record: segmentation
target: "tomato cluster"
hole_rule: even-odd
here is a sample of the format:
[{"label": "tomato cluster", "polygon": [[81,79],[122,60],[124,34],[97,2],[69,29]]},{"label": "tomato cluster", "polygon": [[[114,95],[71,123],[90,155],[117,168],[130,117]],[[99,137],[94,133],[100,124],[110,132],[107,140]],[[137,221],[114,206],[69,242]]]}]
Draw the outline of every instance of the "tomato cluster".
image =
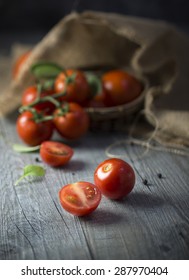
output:
[{"label": "tomato cluster", "polygon": [[[53,63],[39,63],[31,66],[31,71],[35,78],[37,83],[25,89],[22,95],[20,114],[16,122],[16,126],[19,137],[27,144],[31,146],[40,145],[40,156],[44,162],[54,167],[62,166],[68,162],[72,157],[74,152],[71,147],[60,142],[50,141],[55,130],[64,138],[69,140],[81,138],[89,130],[90,119],[84,107],[97,107],[118,106],[130,102],[138,97],[142,91],[142,86],[141,82],[127,72],[119,69],[106,72],[100,78],[90,72],[90,76],[81,70],[71,69],[64,70],[60,66]],[[106,160],[97,167],[94,173],[94,184],[84,181],[66,185],[60,190],[59,194],[60,202],[64,209],[75,215],[82,216],[90,213],[96,209],[100,202],[102,194],[111,199],[119,199],[128,195],[132,190],[135,184],[135,174],[132,167],[127,163],[120,159],[115,158]],[[23,64],[27,59],[30,53],[28,53],[16,63],[14,70],[14,78],[16,79]]]},{"label": "tomato cluster", "polygon": [[[22,106],[20,109],[21,113],[17,120],[16,126],[18,134],[25,143],[32,146],[35,145],[39,145],[44,141],[49,140],[53,134],[54,129],[64,138],[69,139],[78,139],[86,133],[89,127],[89,116],[80,104],[86,97],[82,96],[79,90],[87,88],[86,95],[89,88],[84,75],[80,72],[77,72],[74,80],[70,82],[66,86],[66,78],[64,81],[64,87],[62,87],[63,81],[59,78],[65,73],[61,73],[55,80],[53,85],[49,88],[41,84],[31,86],[24,91],[22,97]],[[57,92],[58,84],[60,92]],[[73,97],[78,95],[77,99]],[[69,79],[68,75],[67,79]]]},{"label": "tomato cluster", "polygon": [[[98,85],[99,80],[95,74],[88,75],[82,71],[71,69],[64,70],[58,65],[51,63],[38,63],[31,67],[32,74],[35,76],[36,84],[26,88],[22,95],[22,106],[19,110],[22,112],[17,121],[17,132],[21,139],[28,145],[38,145],[51,138],[54,129],[63,137],[67,139],[75,139],[79,138],[85,134],[89,127],[89,117],[84,107],[95,107],[116,106],[130,102],[139,96],[142,90],[142,84],[135,78],[128,73],[122,70],[114,70],[106,72],[100,77],[100,89]],[[19,74],[20,69],[30,53],[26,53],[17,63],[14,69],[14,73]]]}]

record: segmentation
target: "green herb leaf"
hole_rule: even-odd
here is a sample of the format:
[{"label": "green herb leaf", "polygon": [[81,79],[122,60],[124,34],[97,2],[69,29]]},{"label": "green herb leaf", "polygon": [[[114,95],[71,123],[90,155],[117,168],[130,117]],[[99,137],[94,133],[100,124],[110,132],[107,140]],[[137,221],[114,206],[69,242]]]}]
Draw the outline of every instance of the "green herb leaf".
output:
[{"label": "green herb leaf", "polygon": [[34,76],[39,79],[46,78],[55,78],[58,74],[64,70],[63,68],[58,65],[54,63],[46,62],[39,62],[34,64],[33,64],[30,69]]},{"label": "green herb leaf", "polygon": [[14,151],[21,153],[25,153],[37,151],[40,149],[40,145],[32,147],[24,146],[26,145],[17,144],[13,144],[13,145],[12,147]]},{"label": "green herb leaf", "polygon": [[21,176],[15,183],[15,185],[18,185],[20,181],[29,176],[31,176],[35,178],[36,177],[41,177],[45,175],[45,169],[43,167],[35,165],[28,165],[24,167],[23,171],[23,175],[21,175]]},{"label": "green herb leaf", "polygon": [[96,75],[92,73],[86,73],[86,75],[87,81],[90,87],[91,91],[91,97],[93,97],[98,94],[102,92],[102,86],[101,79]]}]

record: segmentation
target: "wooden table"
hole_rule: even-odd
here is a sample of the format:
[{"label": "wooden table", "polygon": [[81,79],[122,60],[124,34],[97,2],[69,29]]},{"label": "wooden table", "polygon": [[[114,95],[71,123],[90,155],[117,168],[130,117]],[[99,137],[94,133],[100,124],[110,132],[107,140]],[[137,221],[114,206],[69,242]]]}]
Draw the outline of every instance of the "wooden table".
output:
[{"label": "wooden table", "polygon": [[[88,216],[79,218],[71,215],[63,210],[59,202],[58,192],[61,187],[69,183],[83,180],[93,182],[93,172],[97,165],[106,158],[105,148],[116,141],[127,139],[127,135],[123,133],[90,132],[82,139],[69,143],[75,150],[74,157],[66,167],[56,169],[51,168],[40,162],[36,162],[39,153],[19,154],[12,149],[12,143],[20,143],[15,128],[16,114],[9,118],[0,118],[0,125],[0,227],[0,259],[94,259],[189,259],[189,170],[188,157],[162,152],[151,151],[143,158],[137,159],[143,150],[140,146],[124,144],[116,149],[116,153],[126,153],[128,157],[124,158],[134,167],[137,179],[134,190],[128,197],[121,201],[113,201],[104,197],[98,209]],[[38,164],[46,167],[46,176],[38,181],[23,181],[16,187],[14,183],[22,173],[22,168],[28,164]],[[56,134],[53,140],[60,140]]]},{"label": "wooden table", "polygon": [[[122,144],[113,151],[117,154],[127,154],[126,160],[134,167],[136,175],[136,184],[134,189],[128,197],[121,201],[113,201],[103,197],[100,206],[91,215],[79,218],[71,215],[64,211],[59,202],[58,193],[61,187],[69,183],[83,180],[93,182],[93,174],[97,165],[106,158],[105,149],[116,141],[128,139],[126,133],[96,131],[90,132],[82,139],[70,143],[75,152],[73,159],[65,167],[57,169],[51,168],[35,159],[39,157],[38,153],[22,154],[15,152],[12,148],[12,143],[21,143],[17,135],[15,125],[17,114],[13,113],[9,118],[0,118],[0,259],[64,259],[68,260],[81,259],[189,259],[189,159],[186,157],[164,152],[149,151],[145,157],[138,158],[145,149],[135,145]],[[41,39],[42,35],[35,32],[30,34],[1,34],[2,42],[0,47],[4,54],[14,41],[19,40],[24,43],[34,44]],[[46,175],[42,179],[29,182],[25,180],[17,186],[14,184],[27,164],[37,164],[45,167]],[[55,133],[54,140],[62,140]]]}]

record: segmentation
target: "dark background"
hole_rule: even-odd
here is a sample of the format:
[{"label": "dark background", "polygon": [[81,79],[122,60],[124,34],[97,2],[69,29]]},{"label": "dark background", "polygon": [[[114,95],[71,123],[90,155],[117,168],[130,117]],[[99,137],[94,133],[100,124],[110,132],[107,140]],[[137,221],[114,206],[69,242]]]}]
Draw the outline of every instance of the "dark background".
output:
[{"label": "dark background", "polygon": [[[10,45],[14,41],[22,41],[24,40],[29,42],[33,40],[34,34],[36,39],[40,40],[43,35],[64,16],[74,10],[81,12],[85,10],[90,10],[121,13],[127,15],[131,15],[148,18],[165,20],[177,26],[185,32],[189,33],[189,0],[79,0],[21,0],[0,0],[0,42],[1,48],[5,45],[6,40],[6,45]],[[25,36],[22,36],[24,32]]]},{"label": "dark background", "polygon": [[0,0],[0,29],[7,30],[27,29],[31,30],[41,28],[39,29],[47,30],[53,26],[57,22],[65,15],[70,13],[76,5],[79,12],[86,10],[93,10],[111,12],[117,12],[123,14],[151,18],[167,20],[168,21],[176,24],[183,28],[187,27],[189,23],[189,0],[82,0],[78,1],[70,0],[28,0]]}]

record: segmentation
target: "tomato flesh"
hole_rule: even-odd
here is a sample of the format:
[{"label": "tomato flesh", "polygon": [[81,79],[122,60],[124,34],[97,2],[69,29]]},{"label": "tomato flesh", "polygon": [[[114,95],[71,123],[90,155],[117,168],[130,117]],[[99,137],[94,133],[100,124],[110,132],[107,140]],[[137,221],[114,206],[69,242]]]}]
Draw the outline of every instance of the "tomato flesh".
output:
[{"label": "tomato flesh", "polygon": [[62,187],[60,191],[59,192],[59,196],[60,202],[63,208],[70,213],[77,216],[81,216],[86,215],[94,211],[98,206],[100,202],[101,198],[101,193],[97,187],[93,184],[89,182],[76,182],[76,183],[66,185],[66,186]]},{"label": "tomato flesh", "polygon": [[64,144],[59,142],[51,141],[46,141],[42,143],[40,147],[40,155],[43,161],[51,166],[56,167],[65,165],[72,157],[74,153],[73,149],[67,145]]},{"label": "tomato flesh", "polygon": [[122,160],[117,158],[111,158],[113,159],[108,159],[98,165],[94,173],[94,180],[95,184],[101,191],[105,196],[111,199],[119,199],[124,197],[128,195],[132,190],[135,184],[135,174],[133,169],[129,164]]}]

